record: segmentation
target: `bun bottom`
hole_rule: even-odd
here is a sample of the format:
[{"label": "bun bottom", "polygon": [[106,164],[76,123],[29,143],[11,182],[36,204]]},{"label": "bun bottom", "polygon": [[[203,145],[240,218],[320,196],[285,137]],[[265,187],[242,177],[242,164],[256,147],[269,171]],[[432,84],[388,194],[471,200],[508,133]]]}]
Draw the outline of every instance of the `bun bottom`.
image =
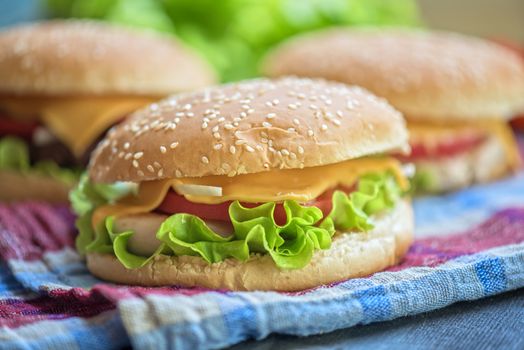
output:
[{"label": "bun bottom", "polygon": [[465,152],[455,156],[434,160],[422,160],[413,162],[418,172],[429,175],[431,183],[428,187],[423,189],[421,192],[430,193],[439,193],[452,191],[467,187],[471,185],[490,182],[510,174],[513,170],[508,161],[508,157],[504,148],[500,141],[495,137],[491,137],[482,144],[469,152]]},{"label": "bun bottom", "polygon": [[199,286],[214,289],[243,290],[249,291],[256,290],[297,291],[352,278],[366,276],[396,264],[404,256],[413,240],[414,220],[410,201],[403,200],[389,213],[377,216],[374,221],[375,225],[374,229],[365,233],[337,233],[329,250],[316,251],[310,263],[302,269],[290,270],[280,270],[269,256],[255,255],[245,262],[230,259],[217,263],[209,264],[199,257],[191,256],[170,257],[165,255],[157,256],[150,264],[138,269],[126,269],[112,254],[87,253],[87,268],[96,276],[108,281],[125,284],[147,286],[177,285],[187,287]]},{"label": "bun bottom", "polygon": [[71,188],[61,181],[45,176],[37,174],[25,174],[15,171],[2,170],[0,173],[0,201],[7,201],[40,200],[52,203],[68,203],[68,193]]}]

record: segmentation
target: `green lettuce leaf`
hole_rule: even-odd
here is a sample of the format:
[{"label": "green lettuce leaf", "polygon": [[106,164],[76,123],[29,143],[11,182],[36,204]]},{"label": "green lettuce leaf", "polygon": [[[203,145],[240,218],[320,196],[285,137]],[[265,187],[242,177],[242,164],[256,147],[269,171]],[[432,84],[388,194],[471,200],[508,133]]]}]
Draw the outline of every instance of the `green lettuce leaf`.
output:
[{"label": "green lettuce leaf", "polygon": [[71,194],[74,209],[80,216],[76,223],[80,233],[76,242],[79,253],[93,252],[114,254],[126,268],[136,268],[146,265],[151,259],[160,254],[175,256],[199,256],[211,264],[229,258],[245,261],[253,254],[268,254],[279,268],[288,269],[302,268],[309,263],[315,250],[330,248],[335,230],[367,231],[374,227],[370,216],[393,207],[402,193],[393,176],[388,173],[372,173],[364,176],[359,180],[356,190],[349,195],[337,190],[333,196],[333,209],[325,219],[321,210],[312,206],[303,206],[295,201],[288,200],[283,203],[287,219],[285,225],[279,225],[274,221],[273,214],[276,204],[271,202],[252,208],[243,207],[237,200],[229,206],[229,213],[232,225],[232,235],[224,237],[215,232],[201,219],[194,215],[179,213],[170,216],[161,225],[156,233],[159,244],[158,249],[151,256],[139,256],[129,251],[127,244],[134,231],[116,232],[114,226],[114,217],[109,217],[95,229],[91,225],[92,211],[99,205],[113,201],[127,192],[120,192],[108,185],[94,185],[89,182],[87,176],[83,176],[78,186]]},{"label": "green lettuce leaf", "polygon": [[25,171],[30,168],[29,151],[27,146],[25,142],[21,139],[14,137],[5,137],[0,139],[0,169],[5,170],[12,170]]},{"label": "green lettuce leaf", "polygon": [[5,137],[0,139],[0,169],[16,171],[24,173],[34,173],[50,177],[61,181],[69,185],[75,184],[78,180],[80,173],[80,171],[73,169],[62,168],[52,161],[41,161],[31,165],[30,160],[29,149],[25,141],[16,137]]}]

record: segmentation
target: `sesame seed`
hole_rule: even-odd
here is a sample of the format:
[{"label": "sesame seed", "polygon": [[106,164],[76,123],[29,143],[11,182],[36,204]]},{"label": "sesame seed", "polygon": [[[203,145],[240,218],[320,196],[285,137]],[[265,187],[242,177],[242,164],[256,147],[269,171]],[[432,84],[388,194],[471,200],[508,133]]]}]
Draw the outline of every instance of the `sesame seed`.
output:
[{"label": "sesame seed", "polygon": [[297,149],[299,154],[304,154],[304,148],[302,146],[298,146],[298,147]]},{"label": "sesame seed", "polygon": [[143,171],[139,170],[138,169],[137,174],[142,177],[145,175]]},{"label": "sesame seed", "polygon": [[272,107],[273,107],[273,103],[270,101],[269,101],[265,103],[267,105],[265,106]]},{"label": "sesame seed", "polygon": [[139,166],[139,164],[137,160],[133,160],[132,165],[134,166],[132,167],[138,168]]},{"label": "sesame seed", "polygon": [[272,101],[273,105],[278,105],[280,101],[277,99],[275,99]]},{"label": "sesame seed", "polygon": [[207,122],[203,122],[205,123],[202,123],[201,127],[202,129],[206,129],[208,127],[208,123]]},{"label": "sesame seed", "polygon": [[282,149],[281,152],[282,154],[288,156],[290,154],[288,150],[286,149]]},{"label": "sesame seed", "polygon": [[298,126],[299,124],[300,126],[300,121],[296,118],[294,118],[293,121],[294,124]]},{"label": "sesame seed", "polygon": [[179,178],[180,177],[182,177],[182,175],[181,171],[177,169],[175,172],[175,176]]},{"label": "sesame seed", "polygon": [[230,165],[227,163],[223,163],[221,166],[226,172],[230,170]]},{"label": "sesame seed", "polygon": [[254,152],[255,150],[254,148],[249,145],[248,146],[246,143],[245,148],[248,152]]},{"label": "sesame seed", "polygon": [[118,158],[123,158],[125,154],[125,152],[121,151],[120,153],[119,151]]},{"label": "sesame seed", "polygon": [[247,114],[251,114],[254,113],[255,110],[251,108],[252,109],[247,110]]},{"label": "sesame seed", "polygon": [[312,104],[308,107],[313,110],[318,110],[318,107],[316,105]]},{"label": "sesame seed", "polygon": [[166,153],[167,151],[166,147],[164,146],[160,146],[160,152],[162,153]]},{"label": "sesame seed", "polygon": [[176,123],[179,123],[180,121],[180,117],[179,119],[178,117],[174,119],[175,124]]},{"label": "sesame seed", "polygon": [[264,168],[269,168],[269,164],[267,163],[265,163],[263,164]]},{"label": "sesame seed", "polygon": [[324,131],[328,129],[327,125],[326,124],[322,124],[321,129]]},{"label": "sesame seed", "polygon": [[223,145],[219,143],[220,144],[216,144],[212,147],[216,150],[220,150],[223,146]]},{"label": "sesame seed", "polygon": [[132,159],[130,158],[134,155],[132,153],[128,153],[126,154],[124,159],[127,160]]},{"label": "sesame seed", "polygon": [[218,120],[219,123],[221,123],[225,121],[225,118],[224,117],[220,117]]},{"label": "sesame seed", "polygon": [[123,149],[127,149],[125,150],[129,149],[130,145],[129,141],[128,143],[127,141],[126,143],[124,143],[123,147],[125,148]]},{"label": "sesame seed", "polygon": [[235,141],[235,145],[242,145],[247,143],[247,141],[245,140],[240,139],[242,140],[237,140]]},{"label": "sesame seed", "polygon": [[170,148],[173,149],[175,149],[178,145],[180,143],[176,142],[174,142],[170,144]]},{"label": "sesame seed", "polygon": [[190,110],[192,106],[190,105],[192,104],[186,104],[181,108],[184,110]]},{"label": "sesame seed", "polygon": [[269,128],[272,127],[272,124],[268,122],[264,122],[262,123],[263,127]]},{"label": "sesame seed", "polygon": [[217,125],[212,128],[212,132],[218,132],[219,128],[219,126]]},{"label": "sesame seed", "polygon": [[235,154],[236,153],[236,149],[235,146],[231,145],[229,148],[229,150],[231,154]]},{"label": "sesame seed", "polygon": [[155,161],[153,164],[153,166],[157,168],[161,168],[161,165],[157,162]]},{"label": "sesame seed", "polygon": [[291,159],[296,159],[297,157],[295,153],[294,152],[290,152],[289,156],[290,156]]},{"label": "sesame seed", "polygon": [[304,168],[304,163],[300,163],[299,168],[302,169]]},{"label": "sesame seed", "polygon": [[162,177],[163,175],[163,169],[160,169],[157,174],[158,177]]},{"label": "sesame seed", "polygon": [[343,117],[343,112],[339,110],[337,110],[336,115],[341,118]]},{"label": "sesame seed", "polygon": [[274,113],[268,113],[266,116],[266,118],[271,119],[276,117],[276,114]]},{"label": "sesame seed", "polygon": [[260,151],[263,151],[264,148],[260,145],[258,143],[255,148]]},{"label": "sesame seed", "polygon": [[134,154],[133,158],[136,159],[140,159],[144,154],[143,152],[138,152]]},{"label": "sesame seed", "polygon": [[312,137],[314,134],[313,130],[311,129],[310,128],[307,132],[308,136]]},{"label": "sesame seed", "polygon": [[218,139],[222,138],[221,137],[220,133],[216,132],[214,133],[213,134],[214,138]]},{"label": "sesame seed", "polygon": [[339,120],[335,119],[332,120],[332,121],[335,125],[340,126],[341,124],[341,122]]},{"label": "sesame seed", "polygon": [[289,104],[288,107],[289,109],[296,110],[297,108],[296,104]]},{"label": "sesame seed", "polygon": [[186,116],[190,118],[194,117],[194,113],[192,112],[188,112],[187,111]]},{"label": "sesame seed", "polygon": [[209,164],[209,160],[206,156],[202,156],[201,161],[203,162],[201,163],[208,164]]},{"label": "sesame seed", "polygon": [[241,118],[246,118],[247,117],[247,113],[245,112],[241,112],[240,115]]},{"label": "sesame seed", "polygon": [[175,116],[178,117],[184,117],[185,115],[185,113],[183,112],[179,112],[175,113]]},{"label": "sesame seed", "polygon": [[155,172],[155,170],[152,165],[147,165],[147,170],[153,173]]},{"label": "sesame seed", "polygon": [[233,126],[238,127],[239,125],[239,123],[237,122],[235,122],[234,121]]},{"label": "sesame seed", "polygon": [[261,141],[263,143],[268,143],[268,139],[266,138],[261,138],[260,142]]},{"label": "sesame seed", "polygon": [[244,105],[246,104],[242,105],[242,108],[247,110],[251,108],[250,107],[249,105]]},{"label": "sesame seed", "polygon": [[224,128],[229,130],[234,128],[234,126],[232,124],[228,123],[224,125]]}]

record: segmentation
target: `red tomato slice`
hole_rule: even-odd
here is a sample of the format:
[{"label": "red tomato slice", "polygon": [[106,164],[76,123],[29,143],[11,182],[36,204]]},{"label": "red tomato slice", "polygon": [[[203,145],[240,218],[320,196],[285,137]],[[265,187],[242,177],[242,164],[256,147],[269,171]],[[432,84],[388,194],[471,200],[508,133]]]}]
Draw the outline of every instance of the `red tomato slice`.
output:
[{"label": "red tomato slice", "polygon": [[422,158],[438,158],[451,156],[465,152],[466,152],[479,145],[485,140],[486,136],[481,134],[475,135],[474,134],[457,137],[452,140],[444,140],[433,147],[428,147],[421,143],[411,145],[411,154],[407,156],[398,156],[396,157],[402,161],[411,161],[418,160]]},{"label": "red tomato slice", "polygon": [[511,122],[512,127],[519,130],[524,131],[524,115],[519,115],[521,116],[518,116],[514,119]]},{"label": "red tomato slice", "polygon": [[[187,200],[184,196],[180,195],[173,191],[169,191],[163,201],[157,209],[159,211],[166,214],[185,213],[195,215],[205,220],[230,221],[228,210],[231,201],[218,204],[209,204],[195,203]],[[332,196],[334,189],[325,192],[314,200],[308,202],[304,205],[310,206],[314,206],[318,208],[323,212],[324,216],[328,215],[332,207]],[[278,203],[275,208],[274,215],[275,222],[280,225],[286,224],[286,215],[285,210],[282,204]],[[260,205],[260,203],[249,203],[241,202],[243,206],[250,208]],[[351,188],[339,188],[346,192],[351,191]]]},{"label": "red tomato slice", "polygon": [[0,115],[0,136],[17,136],[25,139],[30,140],[35,130],[38,126],[38,123],[34,122],[24,122],[16,121]]}]

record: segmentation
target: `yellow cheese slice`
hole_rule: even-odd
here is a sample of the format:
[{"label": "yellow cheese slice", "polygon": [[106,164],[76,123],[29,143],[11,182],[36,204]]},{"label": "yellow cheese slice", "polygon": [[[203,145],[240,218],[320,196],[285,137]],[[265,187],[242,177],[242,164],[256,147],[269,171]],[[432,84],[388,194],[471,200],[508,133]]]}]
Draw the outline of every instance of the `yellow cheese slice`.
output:
[{"label": "yellow cheese slice", "polygon": [[0,98],[0,109],[6,110],[10,117],[22,120],[37,119],[41,120],[53,133],[60,140],[77,156],[81,156],[87,149],[106,129],[131,112],[158,99],[154,97],[133,96],[105,97],[57,97],[53,98],[35,97]]},{"label": "yellow cheese slice", "polygon": [[459,136],[480,134],[495,137],[499,139],[505,150],[508,166],[512,169],[519,169],[521,162],[518,147],[513,133],[509,125],[504,120],[491,119],[493,120],[480,120],[473,122],[464,122],[452,124],[435,124],[415,122],[408,123],[411,144],[415,144],[420,143],[429,148],[433,147],[443,140],[452,139]]},{"label": "yellow cheese slice", "polygon": [[214,186],[222,187],[222,197],[184,195],[186,199],[192,202],[210,204],[217,204],[232,200],[255,203],[270,202],[276,202],[286,200],[295,200],[302,203],[315,199],[327,190],[339,186],[351,186],[364,174],[372,172],[392,171],[402,189],[406,189],[410,186],[401,169],[399,162],[392,158],[361,158],[324,166],[287,170],[280,170],[232,177],[224,176],[213,176],[198,178],[181,178],[142,182],[137,195],[129,196],[112,205],[107,205],[97,208],[93,215],[93,224],[95,225],[109,216],[121,216],[149,212],[158,207],[161,203],[169,190],[178,184],[190,184]]}]

